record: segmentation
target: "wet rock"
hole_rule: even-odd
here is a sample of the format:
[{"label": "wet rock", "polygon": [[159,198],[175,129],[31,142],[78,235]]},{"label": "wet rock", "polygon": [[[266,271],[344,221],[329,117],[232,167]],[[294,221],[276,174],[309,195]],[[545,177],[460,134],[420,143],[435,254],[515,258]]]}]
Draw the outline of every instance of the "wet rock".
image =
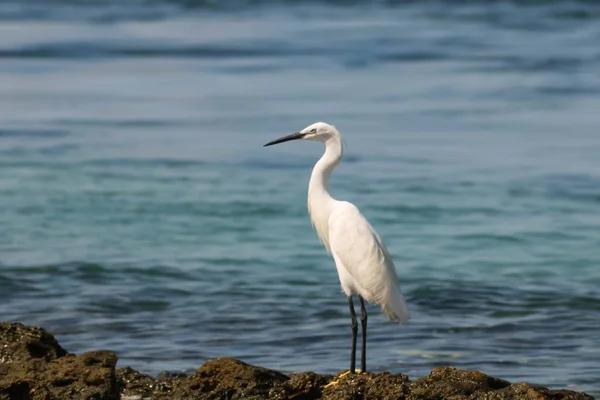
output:
[{"label": "wet rock", "polygon": [[269,399],[280,399],[303,400],[318,399],[322,397],[323,388],[333,377],[329,375],[319,375],[312,372],[303,372],[305,373],[292,374],[289,380],[285,381],[275,386],[269,393]]},{"label": "wet rock", "polygon": [[27,363],[5,370],[0,376],[0,399],[42,399],[46,400],[57,399],[73,399],[116,400],[120,397],[114,369],[117,359],[113,353],[101,351],[94,351],[77,356],[69,355],[56,359],[44,365],[38,364],[34,366]]},{"label": "wet rock", "polygon": [[518,399],[527,400],[536,400],[540,399],[555,400],[593,400],[593,397],[585,394],[566,390],[552,390],[542,387],[537,387],[524,383],[515,383],[504,389],[483,394],[478,397],[478,399],[489,400],[514,400]]},{"label": "wet rock", "polygon": [[42,359],[47,361],[64,356],[68,353],[58,343],[55,338],[41,327],[26,326],[20,323],[14,322],[0,322],[0,363],[25,362],[34,359]]},{"label": "wet rock", "polygon": [[115,371],[115,366],[117,362],[117,356],[111,352],[103,351],[92,351],[76,356],[72,355],[60,358],[49,363],[47,370],[38,375],[37,379],[50,394],[50,398],[61,399],[76,399],[115,400],[119,399],[119,393]]},{"label": "wet rock", "polygon": [[405,399],[408,393],[408,389],[407,384],[410,380],[406,376],[399,374],[394,375],[388,372],[385,372],[376,374],[367,372],[353,375],[346,375],[331,386],[324,389],[322,399],[325,400],[351,400],[374,399],[388,400]]},{"label": "wet rock", "polygon": [[23,324],[2,322],[0,326],[0,339],[2,355],[0,363],[0,400],[11,399],[51,400],[65,399],[118,400],[119,394],[115,372],[117,358],[115,354],[104,351],[94,351],[77,355],[67,353],[57,342],[53,336],[41,328],[24,326]]},{"label": "wet rock", "polygon": [[188,375],[181,373],[175,373],[167,371],[162,371],[157,377],[155,381],[155,389],[153,395],[150,397],[155,400],[158,399],[168,399],[175,398],[173,393],[175,390],[180,391],[184,384],[184,383],[189,377]]},{"label": "wet rock", "polygon": [[77,355],[67,353],[49,333],[38,327],[29,327],[15,323],[0,323],[0,400],[28,399],[33,400],[83,399],[88,400],[116,400],[120,398],[160,400],[174,399],[215,400],[365,400],[369,399],[398,400],[594,400],[588,394],[564,390],[552,390],[523,383],[512,383],[477,372],[448,367],[434,368],[428,376],[412,381],[402,374],[376,373],[348,374],[341,376],[321,375],[309,372],[286,375],[276,371],[248,364],[232,358],[220,358],[207,362],[190,375],[179,373],[161,373],[156,379],[127,367],[115,371],[116,355],[106,351],[94,351]]},{"label": "wet rock", "polygon": [[[411,382],[407,376],[387,372],[379,373],[349,374],[342,376],[321,375],[310,372],[299,373],[287,376],[275,371],[253,366],[234,359],[224,358],[210,361],[197,370],[195,374],[190,376],[164,375],[155,381],[155,387],[151,394],[141,391],[136,393],[143,394],[152,400],[177,399],[218,400],[246,399],[255,400],[366,400],[370,399],[393,400],[587,400],[594,400],[590,395],[566,390],[551,390],[522,383],[512,384],[504,380],[488,376],[480,372],[463,370],[447,367],[433,369],[428,376]],[[139,375],[146,382],[147,376]]]},{"label": "wet rock", "polygon": [[454,368],[446,367],[432,369],[429,376],[419,379],[411,384],[409,400],[415,400],[435,398],[446,399],[446,398],[461,399],[468,399],[470,395],[485,393],[493,390],[502,389],[511,386],[509,382],[496,378],[490,377],[478,371],[459,370]]},{"label": "wet rock", "polygon": [[[148,375],[143,374],[129,367],[125,367],[116,370],[117,381],[120,389],[121,395],[125,397],[141,396],[143,398],[150,397],[155,388],[155,379]],[[158,381],[157,377],[156,381]]]},{"label": "wet rock", "polygon": [[434,368],[427,377],[421,378],[410,384],[410,391],[405,400],[447,399],[456,400],[472,400],[476,399],[489,400],[594,400],[591,396],[584,393],[562,390],[552,390],[542,387],[536,387],[523,383],[512,384],[507,381],[489,376],[477,371],[461,370],[449,367]]},{"label": "wet rock", "polygon": [[185,399],[229,400],[242,399],[268,399],[269,391],[278,384],[286,381],[290,378],[276,371],[250,365],[238,360],[230,358],[221,358],[204,363],[194,374],[184,379],[179,379],[179,385],[171,385],[171,392],[172,398]]}]

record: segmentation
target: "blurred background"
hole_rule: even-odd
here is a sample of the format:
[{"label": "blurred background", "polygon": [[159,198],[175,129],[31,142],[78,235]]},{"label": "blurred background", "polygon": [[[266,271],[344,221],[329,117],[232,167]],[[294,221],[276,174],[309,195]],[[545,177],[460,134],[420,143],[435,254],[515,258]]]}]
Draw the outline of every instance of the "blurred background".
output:
[{"label": "blurred background", "polygon": [[404,327],[384,321],[377,307],[371,307],[368,368],[404,373],[415,379],[439,364],[474,369],[508,379],[600,393],[600,101],[600,4],[595,1],[279,1],[3,0],[0,9],[0,319],[43,325],[72,353],[105,348],[119,353],[119,363],[153,375],[163,370],[191,370],[209,358],[228,356],[288,372],[306,370],[334,373],[349,367],[350,328],[347,307],[333,262],[319,242],[307,216],[306,193],[311,168],[323,150],[318,143],[296,142],[263,149],[263,143],[318,121],[334,124],[346,138],[345,157],[330,182],[333,196],[355,202],[382,236],[393,256],[413,317]]}]

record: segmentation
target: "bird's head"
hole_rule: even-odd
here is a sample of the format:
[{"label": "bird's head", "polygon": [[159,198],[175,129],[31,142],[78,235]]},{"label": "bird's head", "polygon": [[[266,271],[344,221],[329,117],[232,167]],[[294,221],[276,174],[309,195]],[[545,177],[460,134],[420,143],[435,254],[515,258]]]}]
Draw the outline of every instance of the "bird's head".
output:
[{"label": "bird's head", "polygon": [[340,135],[336,128],[333,126],[323,122],[317,122],[306,127],[298,132],[278,138],[265,144],[264,147],[293,140],[310,140],[319,141],[325,143],[331,139],[340,139]]}]

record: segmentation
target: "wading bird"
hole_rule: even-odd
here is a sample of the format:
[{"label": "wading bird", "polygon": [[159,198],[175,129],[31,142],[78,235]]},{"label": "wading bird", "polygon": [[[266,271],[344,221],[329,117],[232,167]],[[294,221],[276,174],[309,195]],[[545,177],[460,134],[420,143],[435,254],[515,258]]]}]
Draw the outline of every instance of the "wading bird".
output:
[{"label": "wading bird", "polygon": [[325,152],[314,166],[308,187],[308,208],[312,224],[325,248],[333,257],[343,291],[348,298],[351,320],[352,340],[350,373],[355,373],[356,347],[358,325],[352,295],[358,295],[361,306],[362,341],[361,370],[366,372],[366,344],[367,314],[364,300],[380,305],[384,314],[391,320],[401,323],[407,321],[410,315],[400,288],[393,261],[380,237],[366,219],[354,205],[346,201],[340,201],[333,198],[328,191],[328,182],[334,168],[342,157],[343,149],[341,135],[335,127],[322,122],[317,122],[296,133],[276,139],[263,145],[268,146],[293,140],[309,140],[322,142],[325,146]]}]

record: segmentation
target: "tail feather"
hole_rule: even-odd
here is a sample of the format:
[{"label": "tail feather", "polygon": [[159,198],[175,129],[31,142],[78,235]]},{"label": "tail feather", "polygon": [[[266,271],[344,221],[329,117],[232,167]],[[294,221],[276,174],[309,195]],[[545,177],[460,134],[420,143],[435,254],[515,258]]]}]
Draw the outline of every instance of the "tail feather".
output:
[{"label": "tail feather", "polygon": [[407,307],[406,302],[402,293],[397,286],[391,286],[388,291],[388,294],[386,300],[382,305],[383,312],[390,320],[399,322],[401,324],[406,322],[410,317],[410,313]]}]

